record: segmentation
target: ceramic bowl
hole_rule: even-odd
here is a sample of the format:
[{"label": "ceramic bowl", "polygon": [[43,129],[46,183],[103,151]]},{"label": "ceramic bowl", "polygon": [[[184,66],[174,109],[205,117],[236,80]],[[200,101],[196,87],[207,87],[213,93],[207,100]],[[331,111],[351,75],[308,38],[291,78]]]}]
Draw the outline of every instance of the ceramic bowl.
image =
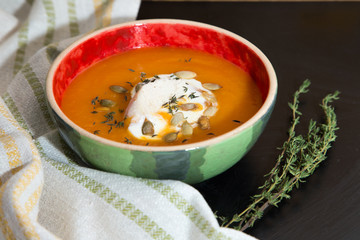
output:
[{"label": "ceramic bowl", "polygon": [[[210,25],[191,21],[164,19],[158,20],[150,20],[136,21],[113,26],[96,31],[76,41],[62,52],[54,61],[48,74],[46,89],[51,113],[59,128],[59,132],[68,144],[85,162],[98,169],[136,177],[158,179],[171,179],[180,180],[192,184],[200,182],[215,176],[230,168],[246,154],[261,134],[271,114],[275,102],[277,90],[277,79],[271,63],[261,51],[247,40],[229,31]],[[155,147],[131,145],[105,139],[88,132],[78,126],[61,111],[60,105],[64,92],[76,75],[88,67],[106,57],[133,49],[159,46],[168,46],[201,50],[221,57],[239,66],[251,75],[262,93],[263,104],[259,111],[249,120],[237,128],[224,134],[205,141],[184,145]]]}]

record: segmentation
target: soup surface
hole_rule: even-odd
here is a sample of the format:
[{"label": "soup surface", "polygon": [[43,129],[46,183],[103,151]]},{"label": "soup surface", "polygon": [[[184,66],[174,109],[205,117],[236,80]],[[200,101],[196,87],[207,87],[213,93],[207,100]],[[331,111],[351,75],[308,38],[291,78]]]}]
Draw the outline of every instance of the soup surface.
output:
[{"label": "soup surface", "polygon": [[[146,145],[174,145],[190,143],[201,141],[223,134],[239,126],[250,118],[258,111],[262,104],[262,98],[259,90],[249,75],[237,66],[219,57],[206,53],[189,49],[163,47],[161,48],[147,48],[133,50],[107,58],[93,65],[78,75],[68,87],[64,94],[61,104],[62,111],[75,123],[84,129],[92,133],[108,139],[129,144]],[[129,127],[132,123],[132,118],[127,116],[129,105],[134,105],[134,99],[135,88],[138,83],[146,83],[161,76],[171,76],[180,71],[190,71],[196,74],[195,80],[205,83],[209,83],[222,87],[211,91],[216,98],[216,113],[208,118],[210,126],[206,128],[199,127],[199,124],[192,124],[193,130],[192,134],[176,134],[175,139],[165,142],[162,133],[152,133],[145,138],[135,137],[133,131],[129,131]],[[177,106],[174,109],[160,115],[170,121],[177,111]],[[186,88],[184,86],[184,98],[192,99],[191,95],[199,97],[191,92],[185,92]],[[159,93],[154,92],[150,98],[156,98]],[[122,88],[116,89],[109,89],[114,85]],[[164,108],[169,108],[165,101]],[[199,105],[201,109],[206,106]],[[123,92],[124,88],[128,91]]]}]

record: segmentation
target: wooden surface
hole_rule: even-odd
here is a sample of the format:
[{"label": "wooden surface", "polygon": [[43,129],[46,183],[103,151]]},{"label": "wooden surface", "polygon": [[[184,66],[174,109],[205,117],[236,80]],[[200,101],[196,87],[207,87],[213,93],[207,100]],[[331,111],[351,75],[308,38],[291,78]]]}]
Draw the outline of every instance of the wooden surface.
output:
[{"label": "wooden surface", "polygon": [[252,150],[240,162],[223,174],[195,186],[203,195],[213,210],[220,215],[230,216],[245,207],[250,195],[257,193],[257,187],[263,183],[263,175],[271,169],[279,152],[277,149],[287,137],[286,133],[289,125],[290,112],[286,103],[292,99],[292,95],[305,78],[309,78],[312,82],[309,93],[303,96],[300,110],[304,113],[300,130],[304,131],[310,118],[321,120],[321,110],[318,105],[323,97],[328,93],[337,90],[342,92],[340,100],[335,103],[339,126],[338,137],[326,160],[309,180],[291,194],[292,198],[281,203],[279,208],[272,208],[248,233],[261,239],[294,240],[344,239],[349,240],[360,238],[360,213],[359,209],[360,197],[360,133],[359,129],[360,115],[360,70],[360,3],[319,2],[315,3],[271,3],[267,2],[255,3],[234,2],[230,3],[212,2],[142,2],[138,19],[159,18],[172,18],[193,20],[215,25],[234,32],[249,40],[261,49],[268,57],[272,63],[278,76],[279,86],[278,100],[272,116],[263,134]]}]

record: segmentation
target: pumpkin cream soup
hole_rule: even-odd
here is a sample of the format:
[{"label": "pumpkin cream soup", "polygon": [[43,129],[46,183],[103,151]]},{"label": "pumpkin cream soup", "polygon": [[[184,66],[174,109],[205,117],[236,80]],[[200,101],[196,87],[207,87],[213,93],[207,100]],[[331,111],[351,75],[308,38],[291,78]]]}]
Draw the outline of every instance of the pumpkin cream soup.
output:
[{"label": "pumpkin cream soup", "polygon": [[69,86],[64,94],[61,105],[63,112],[75,123],[89,132],[114,141],[140,145],[175,145],[202,141],[223,134],[239,126],[253,116],[262,105],[262,98],[259,90],[249,75],[240,68],[230,62],[207,53],[188,49],[161,47],[163,48],[149,48],[133,50],[107,58],[93,65],[78,75]]}]

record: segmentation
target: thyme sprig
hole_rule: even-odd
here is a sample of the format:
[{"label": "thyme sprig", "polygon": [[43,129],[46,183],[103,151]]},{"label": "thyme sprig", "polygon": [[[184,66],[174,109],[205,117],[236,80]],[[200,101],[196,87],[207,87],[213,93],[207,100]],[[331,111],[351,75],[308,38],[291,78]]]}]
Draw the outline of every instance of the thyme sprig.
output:
[{"label": "thyme sprig", "polygon": [[338,99],[339,92],[338,91],[325,97],[320,105],[323,110],[326,117],[325,123],[319,124],[315,120],[310,120],[307,135],[296,135],[295,128],[300,121],[301,112],[299,112],[299,98],[300,94],[308,92],[308,88],[310,85],[310,80],[305,80],[298,90],[294,94],[293,102],[288,104],[292,112],[292,116],[291,125],[288,132],[289,137],[280,148],[281,152],[277,159],[276,163],[272,170],[266,175],[265,183],[259,187],[261,193],[253,196],[251,204],[243,211],[239,214],[235,214],[230,221],[223,217],[218,218],[223,222],[221,226],[232,228],[243,231],[254,225],[255,221],[261,218],[265,210],[270,206],[276,206],[284,199],[290,199],[289,193],[296,187],[298,188],[300,183],[305,182],[305,178],[309,177],[319,165],[322,162],[326,159],[326,153],[331,147],[332,142],[336,139],[335,131],[338,130],[336,115],[333,107],[328,104]]}]

